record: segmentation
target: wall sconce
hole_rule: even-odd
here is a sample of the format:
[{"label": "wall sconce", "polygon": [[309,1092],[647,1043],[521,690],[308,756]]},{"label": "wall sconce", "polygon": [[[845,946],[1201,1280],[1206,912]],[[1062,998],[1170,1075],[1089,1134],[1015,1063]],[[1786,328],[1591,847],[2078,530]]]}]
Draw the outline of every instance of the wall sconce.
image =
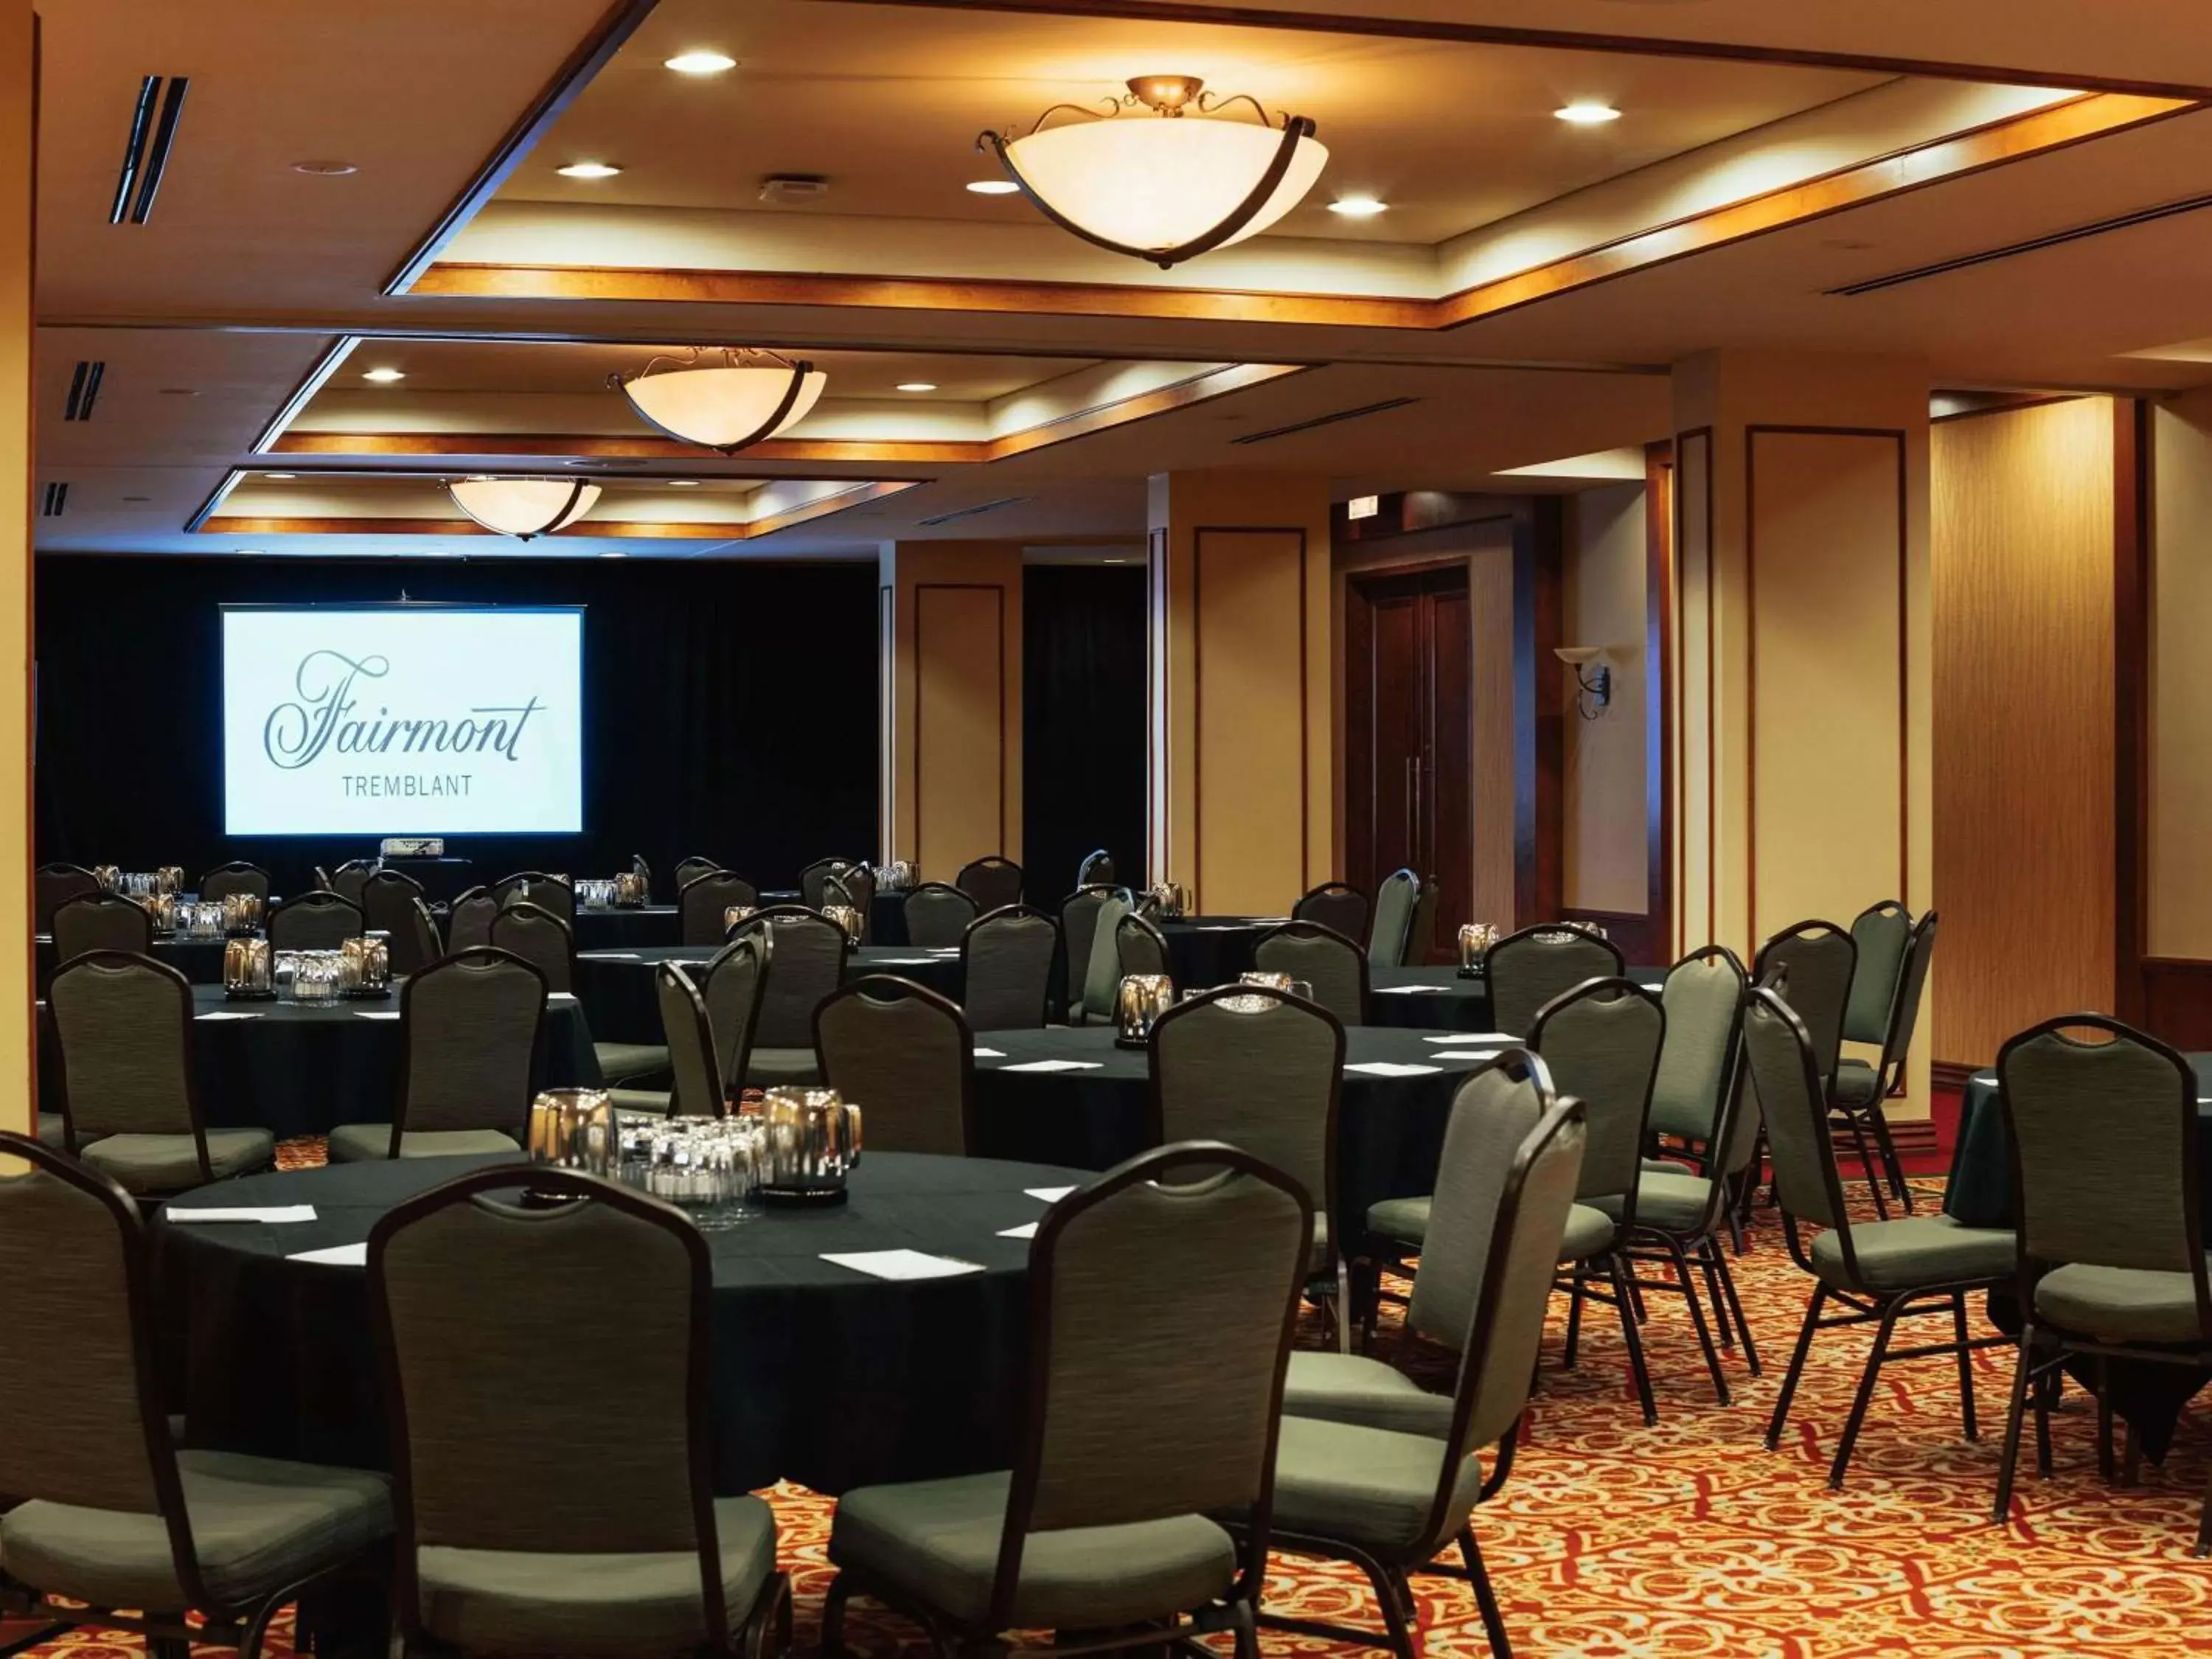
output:
[{"label": "wall sconce", "polygon": [[1565,646],[1555,647],[1555,656],[1573,672],[1578,689],[1576,698],[1577,712],[1586,720],[1595,720],[1610,704],[1612,690],[1611,669],[1601,663],[1585,674],[1584,667],[1603,655],[1603,647]]}]

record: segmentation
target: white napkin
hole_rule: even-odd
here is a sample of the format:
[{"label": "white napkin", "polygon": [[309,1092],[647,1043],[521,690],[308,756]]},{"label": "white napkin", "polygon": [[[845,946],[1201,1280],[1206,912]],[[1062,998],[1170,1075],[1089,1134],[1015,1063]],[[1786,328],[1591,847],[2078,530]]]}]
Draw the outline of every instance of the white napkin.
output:
[{"label": "white napkin", "polygon": [[1060,1059],[1047,1059],[1005,1066],[999,1069],[1006,1073],[1054,1073],[1078,1070],[1102,1068],[1103,1063]]},{"label": "white napkin", "polygon": [[1025,1240],[1035,1238],[1039,1224],[1032,1222],[1000,1231],[996,1236],[1008,1238]]},{"label": "white napkin", "polygon": [[884,1279],[906,1280],[957,1276],[983,1270],[981,1265],[909,1249],[895,1249],[847,1253],[822,1253],[819,1259]]},{"label": "white napkin", "polygon": [[198,1013],[196,1018],[201,1021],[218,1021],[249,1019],[261,1018],[262,1012],[228,1009],[220,1009]]},{"label": "white napkin", "polygon": [[363,1242],[292,1254],[287,1259],[336,1266],[366,1267],[368,1256],[368,1243]]},{"label": "white napkin", "polygon": [[1435,1044],[1493,1044],[1510,1047],[1519,1040],[1510,1035],[1501,1032],[1482,1032],[1474,1033],[1458,1032],[1424,1036],[1423,1041]]},{"label": "white napkin", "polygon": [[918,957],[877,957],[866,965],[872,967],[902,965],[934,965],[936,957],[930,956]]},{"label": "white napkin", "polygon": [[1345,1070],[1380,1077],[1407,1077],[1437,1073],[1442,1068],[1431,1065],[1383,1061],[1370,1061],[1348,1064]]},{"label": "white napkin", "polygon": [[402,1017],[399,1010],[356,1010],[357,1017],[367,1019],[378,1020],[398,1020]]},{"label": "white napkin", "polygon": [[577,959],[599,961],[641,961],[644,958],[639,952],[594,951],[576,952]]},{"label": "white napkin", "polygon": [[167,1219],[183,1222],[239,1222],[276,1224],[308,1223],[317,1219],[317,1211],[310,1205],[260,1207],[216,1207],[187,1210],[171,1205],[162,1212]]},{"label": "white napkin", "polygon": [[574,993],[562,993],[556,992],[548,994],[548,1004],[574,1004],[577,1000]]},{"label": "white napkin", "polygon": [[1059,1202],[1079,1189],[1073,1186],[1063,1186],[1024,1189],[1026,1194],[1048,1204]]},{"label": "white napkin", "polygon": [[1432,1058],[1442,1060],[1486,1061],[1496,1058],[1503,1051],[1499,1049],[1465,1050],[1437,1050]]},{"label": "white napkin", "polygon": [[1393,987],[1373,987],[1372,993],[1379,994],[1441,994],[1444,993],[1446,987],[1426,985],[1407,985]]},{"label": "white napkin", "polygon": [[1002,1059],[1006,1057],[1004,1052],[987,1047],[977,1047],[973,1052],[975,1058],[996,1058]]}]

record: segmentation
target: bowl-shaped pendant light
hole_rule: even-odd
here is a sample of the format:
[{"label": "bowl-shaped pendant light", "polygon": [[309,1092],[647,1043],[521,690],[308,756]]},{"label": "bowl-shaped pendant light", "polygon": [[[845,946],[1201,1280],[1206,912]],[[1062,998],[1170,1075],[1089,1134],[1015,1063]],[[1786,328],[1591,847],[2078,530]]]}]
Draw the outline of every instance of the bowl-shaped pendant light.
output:
[{"label": "bowl-shaped pendant light", "polygon": [[718,362],[697,355],[672,368],[659,369],[657,358],[636,376],[612,378],[641,419],[671,438],[731,455],[788,429],[810,413],[826,386],[827,375],[805,362],[793,362],[770,352],[726,350]]},{"label": "bowl-shaped pendant light", "polygon": [[455,505],[471,519],[488,530],[526,541],[567,527],[587,513],[601,495],[600,486],[579,479],[477,477],[448,481],[446,487]]},{"label": "bowl-shaped pendant light", "polygon": [[[1315,184],[1328,157],[1312,119],[1291,115],[1275,122],[1248,95],[1215,101],[1192,76],[1154,76],[1131,79],[1129,94],[1079,121],[1047,129],[1043,123],[1066,105],[1049,109],[1024,136],[981,133],[977,147],[997,156],[1010,179],[1054,224],[1099,246],[1169,266],[1261,233],[1296,206]],[[1238,102],[1250,103],[1257,121],[1218,112]],[[1154,118],[1126,113],[1140,106],[1153,112]]]}]

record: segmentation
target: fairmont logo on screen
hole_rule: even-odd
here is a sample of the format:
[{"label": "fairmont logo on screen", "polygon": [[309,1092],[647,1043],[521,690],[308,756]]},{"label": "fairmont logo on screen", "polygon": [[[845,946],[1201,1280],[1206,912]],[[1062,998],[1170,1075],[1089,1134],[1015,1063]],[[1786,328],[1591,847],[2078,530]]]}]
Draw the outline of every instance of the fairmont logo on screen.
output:
[{"label": "fairmont logo on screen", "polygon": [[[393,713],[381,690],[373,714],[355,691],[358,681],[382,681],[391,673],[388,658],[373,653],[356,660],[331,649],[313,651],[301,659],[292,681],[298,698],[271,708],[263,727],[263,747],[272,766],[295,771],[331,753],[344,760],[391,755],[495,755],[516,763],[530,718],[544,706],[533,694],[518,704],[476,704],[450,714]],[[347,793],[468,793],[472,774],[370,774],[347,776]]]}]

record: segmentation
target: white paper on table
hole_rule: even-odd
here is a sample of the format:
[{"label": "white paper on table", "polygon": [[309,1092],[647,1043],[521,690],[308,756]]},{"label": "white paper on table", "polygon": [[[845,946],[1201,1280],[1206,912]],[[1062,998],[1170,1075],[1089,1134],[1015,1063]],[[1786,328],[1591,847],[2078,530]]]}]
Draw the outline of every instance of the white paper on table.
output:
[{"label": "white paper on table", "polygon": [[1437,1073],[1442,1068],[1432,1065],[1383,1061],[1369,1061],[1348,1064],[1345,1068],[1347,1072],[1355,1072],[1370,1075],[1386,1077],[1406,1077]]},{"label": "white paper on table", "polygon": [[1033,1221],[1020,1225],[1000,1231],[996,1236],[1007,1238],[1024,1240],[1035,1238],[1039,1224]]},{"label": "white paper on table", "polygon": [[1005,1052],[985,1047],[978,1047],[972,1051],[975,1058],[992,1058],[1001,1059],[1006,1058]]},{"label": "white paper on table", "polygon": [[262,1018],[262,1012],[227,1009],[219,1009],[196,1014],[196,1019],[202,1021],[241,1020]]},{"label": "white paper on table", "polygon": [[1102,1068],[1103,1063],[1060,1059],[1048,1059],[1008,1066],[1000,1068],[1004,1073],[1050,1073]]},{"label": "white paper on table", "polygon": [[1373,994],[1443,994],[1447,988],[1440,986],[1425,985],[1408,985],[1392,987],[1371,987]]},{"label": "white paper on table", "polygon": [[366,1267],[368,1256],[368,1243],[362,1242],[331,1247],[289,1255],[289,1260],[337,1266]]},{"label": "white paper on table", "polygon": [[244,1222],[276,1224],[313,1222],[318,1213],[313,1205],[301,1205],[262,1207],[216,1207],[189,1209],[170,1205],[162,1211],[165,1219],[183,1222],[224,1223]]},{"label": "white paper on table", "polygon": [[890,1280],[911,1280],[957,1276],[982,1271],[981,1265],[909,1249],[898,1249],[846,1253],[821,1253],[822,1260],[870,1275]]},{"label": "white paper on table", "polygon": [[1037,1199],[1048,1204],[1057,1203],[1079,1189],[1072,1186],[1051,1187],[1024,1189],[1025,1194]]},{"label": "white paper on table", "polygon": [[592,951],[576,952],[578,960],[610,961],[640,961],[643,959],[641,953],[631,951]]},{"label": "white paper on table", "polygon": [[903,965],[934,965],[935,957],[929,956],[897,957],[876,957],[867,966],[873,967]]},{"label": "white paper on table", "polygon": [[402,1017],[400,1011],[392,1010],[356,1010],[357,1017],[367,1019],[380,1020],[398,1020]]},{"label": "white paper on table", "polygon": [[550,1004],[572,1004],[578,1000],[573,993],[553,992],[548,994],[547,1001]]},{"label": "white paper on table", "polygon": [[1507,1033],[1491,1031],[1469,1033],[1466,1032],[1447,1033],[1424,1036],[1423,1041],[1435,1044],[1493,1044],[1511,1047],[1520,1040]]},{"label": "white paper on table", "polygon": [[1495,1048],[1479,1050],[1437,1050],[1432,1058],[1442,1060],[1486,1061],[1498,1057],[1504,1050]]}]

